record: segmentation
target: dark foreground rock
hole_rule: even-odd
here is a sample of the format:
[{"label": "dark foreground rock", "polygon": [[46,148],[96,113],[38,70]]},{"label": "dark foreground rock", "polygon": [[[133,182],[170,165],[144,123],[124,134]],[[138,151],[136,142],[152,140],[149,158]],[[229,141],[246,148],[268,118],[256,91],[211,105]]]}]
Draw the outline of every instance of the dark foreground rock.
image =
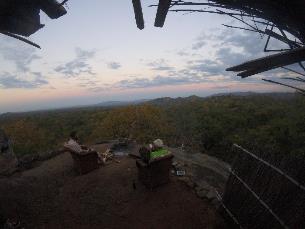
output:
[{"label": "dark foreground rock", "polygon": [[217,198],[217,192],[221,194],[224,192],[226,182],[229,176],[230,170],[230,166],[226,163],[214,157],[205,154],[199,153],[187,153],[180,149],[174,148],[169,148],[170,152],[171,150],[175,156],[175,160],[173,164],[174,168],[177,168],[185,172],[185,176],[178,177],[178,179],[188,186],[194,190],[198,197],[207,201],[211,204],[218,208],[220,204],[219,200]]},{"label": "dark foreground rock", "polygon": [[4,132],[0,128],[0,176],[7,176],[15,172],[17,168],[18,162],[16,157],[11,146],[10,141]]}]

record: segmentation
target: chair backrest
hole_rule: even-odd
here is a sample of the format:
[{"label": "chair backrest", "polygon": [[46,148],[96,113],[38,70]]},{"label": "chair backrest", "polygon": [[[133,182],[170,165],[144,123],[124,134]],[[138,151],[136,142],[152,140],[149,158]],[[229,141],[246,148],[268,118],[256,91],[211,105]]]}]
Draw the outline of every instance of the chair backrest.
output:
[{"label": "chair backrest", "polygon": [[64,149],[69,152],[72,153],[77,153],[75,152],[65,144],[64,145]]},{"label": "chair backrest", "polygon": [[81,154],[77,153],[72,150],[68,148],[67,147],[67,151],[70,152],[71,155],[73,159],[76,170],[81,174],[85,174],[99,167],[98,160],[98,154],[95,152],[94,151],[86,153],[87,154]]},{"label": "chair backrest", "polygon": [[82,156],[78,153],[74,151],[65,144],[64,145],[64,149],[71,154],[71,155],[73,159],[74,160],[78,160],[79,161],[81,157]]},{"label": "chair backrest", "polygon": [[69,151],[72,156],[74,158],[72,159],[81,160],[96,159],[97,161],[98,157],[98,154],[94,151],[83,154],[80,154],[70,149],[67,149],[68,153]]},{"label": "chair backrest", "polygon": [[142,159],[145,163],[148,163],[150,159],[150,150],[146,147],[144,146],[139,149],[139,153]]},{"label": "chair backrest", "polygon": [[174,157],[172,153],[169,153],[168,155],[161,157],[159,157],[149,161],[149,165],[153,165],[162,164],[171,163],[172,158]]}]

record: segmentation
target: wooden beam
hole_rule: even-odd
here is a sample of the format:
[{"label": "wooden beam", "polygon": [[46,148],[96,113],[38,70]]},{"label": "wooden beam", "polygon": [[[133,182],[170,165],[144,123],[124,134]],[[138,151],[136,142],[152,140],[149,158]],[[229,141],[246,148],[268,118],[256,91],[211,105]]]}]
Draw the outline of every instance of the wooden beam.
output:
[{"label": "wooden beam", "polygon": [[292,69],[287,67],[281,67],[284,69],[295,73],[300,75],[305,76],[305,74]]},{"label": "wooden beam", "polygon": [[62,3],[61,4],[59,3],[55,0],[43,0],[45,1],[41,1],[40,6],[43,11],[52,19],[56,19],[66,14],[67,12],[63,5],[64,2],[65,4],[65,1]]},{"label": "wooden beam", "polygon": [[242,72],[237,75],[244,77],[247,77],[256,74],[276,68],[300,62],[305,60],[305,47],[301,47],[301,48],[294,49],[289,51],[279,53],[261,58],[255,60],[249,61],[239,65],[225,69],[228,71]]},{"label": "wooden beam", "polygon": [[68,2],[68,0],[65,0],[59,5],[63,5]]},{"label": "wooden beam", "polygon": [[159,0],[159,2],[156,16],[154,26],[157,27],[163,27],[168,11],[171,4],[171,0]]},{"label": "wooden beam", "polygon": [[253,16],[248,14],[238,13],[223,12],[210,10],[203,10],[187,9],[173,9],[175,10],[170,10],[168,11],[175,12],[198,12],[207,13],[223,15],[234,16],[238,16],[249,17],[253,18]]},{"label": "wooden beam", "polygon": [[267,29],[265,29],[265,33],[270,36],[289,45],[293,48],[297,48],[301,47],[300,45],[293,41],[288,39],[289,38],[285,38],[285,37],[280,35],[276,33],[271,30]]},{"label": "wooden beam", "polygon": [[[296,87],[286,84],[271,80],[266,79],[262,79],[263,81],[272,83],[277,84],[279,85],[288,87],[296,90],[302,93],[305,93],[305,90],[301,88]],[[305,187],[303,186],[298,186],[301,187],[303,191],[305,191]]]},{"label": "wooden beam", "polygon": [[27,39],[15,34],[5,31],[0,31],[0,33],[2,33],[3,34],[19,40],[24,42],[37,48],[41,49],[41,47],[35,43],[28,40]]},{"label": "wooden beam", "polygon": [[132,0],[134,11],[137,27],[141,30],[144,29],[144,20],[142,8],[141,4],[141,0]]}]

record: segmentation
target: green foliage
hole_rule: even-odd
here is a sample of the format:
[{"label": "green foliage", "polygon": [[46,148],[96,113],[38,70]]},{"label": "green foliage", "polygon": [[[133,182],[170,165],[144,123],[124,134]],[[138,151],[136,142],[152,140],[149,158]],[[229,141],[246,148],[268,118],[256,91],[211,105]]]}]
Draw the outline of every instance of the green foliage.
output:
[{"label": "green foliage", "polygon": [[108,112],[105,117],[97,128],[97,131],[95,131],[95,137],[101,136],[107,139],[126,138],[131,138],[136,140],[141,143],[151,141],[159,136],[160,137],[165,137],[169,127],[166,121],[164,114],[160,108],[146,104],[148,105],[135,106],[131,106],[120,108],[115,109]]},{"label": "green foliage", "polygon": [[179,146],[183,144],[194,151],[205,152],[220,157],[225,160],[230,161],[233,157],[231,149],[233,143],[237,143],[251,150],[268,152],[278,154],[290,154],[305,157],[305,98],[298,96],[287,98],[281,98],[259,95],[261,96],[223,96],[200,99],[196,98],[173,100],[167,99],[164,103],[160,100],[146,104],[109,109],[94,108],[36,113],[31,113],[15,116],[10,116],[0,119],[0,127],[4,129],[14,142],[14,149],[18,155],[55,149],[61,146],[73,129],[77,131],[85,144],[92,144],[100,141],[121,138],[131,138],[136,140],[140,143],[146,143],[158,138],[162,138],[166,144],[173,146]]}]

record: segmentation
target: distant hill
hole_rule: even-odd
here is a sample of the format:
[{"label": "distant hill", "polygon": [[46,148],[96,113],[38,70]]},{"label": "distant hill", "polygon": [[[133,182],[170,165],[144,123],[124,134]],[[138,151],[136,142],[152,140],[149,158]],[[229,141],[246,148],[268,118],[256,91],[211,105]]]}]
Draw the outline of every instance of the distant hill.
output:
[{"label": "distant hill", "polygon": [[101,107],[115,107],[120,106],[135,105],[143,103],[149,101],[149,100],[142,99],[142,100],[126,101],[109,101],[103,102],[96,104],[90,106]]},{"label": "distant hill", "polygon": [[[0,126],[9,136],[13,136],[16,155],[21,155],[33,152],[38,153],[51,149],[62,147],[62,143],[73,129],[78,131],[80,138],[86,143],[90,144],[120,137],[124,138],[131,136],[139,142],[145,143],[157,138],[163,139],[170,146],[179,146],[183,143],[186,147],[191,147],[194,152],[200,151],[214,155],[229,161],[232,155],[226,153],[231,151],[230,144],[235,143],[251,147],[255,145],[264,151],[272,152],[276,151],[284,154],[292,152],[296,155],[304,152],[305,144],[304,118],[305,114],[305,97],[297,94],[287,93],[258,93],[245,92],[241,93],[220,94],[208,97],[193,96],[172,98],[168,97],[153,99],[148,101],[144,100],[127,102],[114,101],[92,105],[71,108],[20,113],[8,113],[0,116]],[[140,104],[126,107],[130,104]]]},{"label": "distant hill", "polygon": [[260,97],[268,97],[276,99],[285,100],[293,99],[294,98],[301,95],[299,95],[295,93],[266,93],[246,92],[235,92],[231,93],[220,93],[205,97],[201,97],[194,95],[187,97],[179,97],[175,98],[167,97],[159,98],[147,101],[147,103],[154,105],[161,106],[165,106],[178,105],[185,104],[191,102],[197,102],[212,98],[219,97],[243,97],[247,98]]},{"label": "distant hill", "polygon": [[276,92],[260,93],[254,92],[248,91],[250,92],[239,92],[227,93],[223,93],[215,94],[208,97],[228,96],[245,97],[261,96],[274,97],[272,98],[286,99],[295,98],[293,97],[300,96],[296,93],[282,92]]},{"label": "distant hill", "polygon": [[192,102],[201,101],[207,98],[205,97],[201,97],[193,95],[192,96],[186,97],[180,97],[174,98],[166,97],[154,99],[147,102],[148,103],[154,105],[160,106],[167,105],[179,104],[188,102]]},{"label": "distant hill", "polygon": [[205,100],[210,98],[217,97],[225,97],[229,96],[238,97],[271,97],[276,99],[287,100],[295,98],[297,96],[301,96],[296,93],[283,93],[279,92],[263,93],[259,93],[248,91],[250,92],[242,92],[222,93],[216,94],[209,96],[205,97],[201,97],[194,95],[186,97],[176,97],[178,98],[165,97],[154,99],[148,100],[150,99],[145,99],[129,101],[107,101],[95,104],[89,105],[84,105],[62,108],[41,110],[25,112],[11,112],[0,114],[0,118],[11,117],[17,117],[27,115],[36,114],[38,113],[43,114],[51,112],[67,112],[75,110],[81,110],[109,108],[119,107],[131,105],[136,105],[145,103],[160,106],[165,106],[178,105],[185,104],[189,102],[196,102]]},{"label": "distant hill", "polygon": [[144,100],[126,101],[110,101],[89,105],[83,105],[70,107],[58,108],[40,110],[21,112],[8,112],[0,114],[0,119],[15,117],[31,116],[33,114],[38,114],[42,115],[47,114],[51,112],[57,112],[55,113],[62,112],[67,112],[83,110],[90,110],[101,109],[106,108],[104,109],[111,108],[125,106],[131,105],[135,105],[143,103],[149,100]]}]

